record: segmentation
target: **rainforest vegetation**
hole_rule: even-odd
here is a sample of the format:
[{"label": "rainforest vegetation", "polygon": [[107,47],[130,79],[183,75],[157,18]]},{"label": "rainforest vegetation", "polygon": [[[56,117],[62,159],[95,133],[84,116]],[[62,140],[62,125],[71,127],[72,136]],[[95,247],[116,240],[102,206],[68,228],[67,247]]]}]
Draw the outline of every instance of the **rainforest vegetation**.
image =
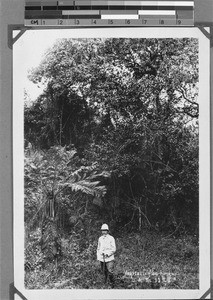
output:
[{"label": "rainforest vegetation", "polygon": [[[198,65],[198,43],[196,39],[149,39],[97,38],[95,39],[60,39],[46,53],[40,64],[29,72],[29,80],[43,88],[40,96],[33,102],[25,92],[24,107],[25,171],[25,282],[26,288],[34,289],[51,288],[108,288],[103,282],[96,256],[97,242],[102,224],[107,223],[110,228],[110,233],[115,237],[117,249],[115,260],[116,289],[146,289],[153,288],[194,289],[199,287],[198,275],[199,247],[199,171],[198,166],[199,144]],[[131,277],[129,272],[136,272]]]}]

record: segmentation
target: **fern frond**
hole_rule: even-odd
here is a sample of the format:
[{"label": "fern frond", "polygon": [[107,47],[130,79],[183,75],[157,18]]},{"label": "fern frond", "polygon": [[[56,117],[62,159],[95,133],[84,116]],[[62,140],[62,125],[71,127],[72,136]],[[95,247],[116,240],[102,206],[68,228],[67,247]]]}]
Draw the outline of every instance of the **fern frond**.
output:
[{"label": "fern frond", "polygon": [[86,178],[90,180],[91,180],[102,177],[107,178],[109,178],[111,174],[109,173],[111,172],[104,171],[100,173],[96,172],[92,174],[88,177]]},{"label": "fern frond", "polygon": [[96,195],[102,196],[106,193],[106,189],[105,186],[101,186],[97,185],[101,182],[98,181],[94,182],[92,182],[85,180],[80,180],[76,181],[70,180],[72,181],[62,184],[61,185],[61,186],[65,187],[70,187],[74,192],[79,191],[80,191],[83,193],[95,196]]}]

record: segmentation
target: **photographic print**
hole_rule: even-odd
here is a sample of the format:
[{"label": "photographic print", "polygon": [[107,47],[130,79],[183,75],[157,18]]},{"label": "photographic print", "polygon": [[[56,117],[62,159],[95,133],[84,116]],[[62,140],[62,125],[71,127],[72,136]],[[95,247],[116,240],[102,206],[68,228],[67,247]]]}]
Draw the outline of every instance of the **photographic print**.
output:
[{"label": "photographic print", "polygon": [[[200,138],[204,128],[200,128],[200,115],[204,116],[200,101],[201,88],[200,83],[199,41],[198,37],[140,37],[136,35],[121,36],[61,37],[52,33],[50,42],[39,48],[37,57],[36,46],[24,66],[27,73],[23,81],[22,118],[22,143],[23,191],[22,210],[24,289],[29,290],[85,290],[105,290],[112,295],[115,290],[147,290],[155,295],[159,292],[192,291],[201,288],[201,248],[201,210],[202,180]],[[27,38],[29,44],[34,38],[29,34]]]}]

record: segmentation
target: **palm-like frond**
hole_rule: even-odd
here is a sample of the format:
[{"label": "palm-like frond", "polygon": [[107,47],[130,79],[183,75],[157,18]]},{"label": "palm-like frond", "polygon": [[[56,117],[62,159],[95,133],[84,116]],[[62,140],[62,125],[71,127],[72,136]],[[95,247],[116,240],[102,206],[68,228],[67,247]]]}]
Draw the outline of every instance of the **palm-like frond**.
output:
[{"label": "palm-like frond", "polygon": [[70,182],[67,182],[63,184],[61,184],[61,186],[65,187],[69,187],[73,190],[71,191],[80,191],[83,193],[95,196],[103,196],[106,192],[106,188],[107,187],[103,186],[98,185],[101,183],[98,181],[92,182],[84,179],[75,181],[74,177]]}]

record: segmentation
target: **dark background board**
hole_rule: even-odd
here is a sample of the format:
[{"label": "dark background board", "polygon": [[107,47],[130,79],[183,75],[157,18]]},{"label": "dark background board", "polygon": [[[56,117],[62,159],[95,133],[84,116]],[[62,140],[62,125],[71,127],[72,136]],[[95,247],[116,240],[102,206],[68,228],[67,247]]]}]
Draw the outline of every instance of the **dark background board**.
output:
[{"label": "dark background board", "polygon": [[0,299],[5,300],[9,299],[9,285],[14,281],[13,276],[13,244],[12,227],[13,222],[12,187],[12,50],[8,46],[8,24],[18,24],[23,23],[24,13],[24,0],[0,0],[0,62],[0,108],[0,168],[0,245]]},{"label": "dark background board", "polygon": [[210,24],[211,22],[212,24],[213,16],[213,4],[211,0],[195,0],[195,13],[194,18],[195,16],[195,22],[200,23],[205,22]]},{"label": "dark background board", "polygon": [[[12,50],[10,47],[10,39],[8,39],[9,25],[17,25],[24,24],[24,10],[25,0],[0,0],[0,299],[3,300],[12,299],[10,296],[9,286],[14,282],[13,273],[13,236],[12,232],[13,224],[13,210],[12,195],[13,191],[12,172]],[[210,25],[213,19],[213,7],[212,0],[195,0],[195,18],[196,26],[206,21],[206,25]],[[211,43],[211,49],[210,53],[211,57],[211,75],[213,72],[213,43]],[[210,80],[211,86],[211,103],[213,100],[213,77],[212,74]],[[213,281],[213,271],[212,260],[211,263],[211,278]],[[211,104],[211,120],[213,116],[213,110]],[[213,242],[211,237],[211,249],[213,249]],[[211,204],[211,217],[213,213],[213,208]],[[212,176],[211,178],[211,186],[213,183]],[[213,136],[211,130],[211,142]],[[211,129],[213,124],[211,121]],[[211,161],[211,169],[213,165]],[[212,221],[211,223],[211,230],[212,228]]]}]

